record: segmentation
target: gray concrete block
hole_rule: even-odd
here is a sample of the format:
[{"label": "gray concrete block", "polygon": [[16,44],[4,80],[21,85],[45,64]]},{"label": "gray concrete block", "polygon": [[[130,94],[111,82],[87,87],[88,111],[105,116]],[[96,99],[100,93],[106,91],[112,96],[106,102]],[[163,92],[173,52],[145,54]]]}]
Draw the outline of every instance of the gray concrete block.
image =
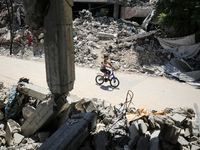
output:
[{"label": "gray concrete block", "polygon": [[21,128],[19,124],[13,120],[11,119],[10,119],[7,121],[6,134],[5,138],[8,145],[13,145],[14,144],[13,141],[14,143],[13,138],[13,134],[19,132],[21,132]]},{"label": "gray concrete block", "polygon": [[159,124],[160,125],[164,124],[164,123],[163,119],[161,115],[158,115],[154,116],[154,118],[155,122]]},{"label": "gray concrete block", "polygon": [[200,150],[200,146],[192,145],[191,148],[191,150]]},{"label": "gray concrete block", "polygon": [[190,134],[190,129],[188,128],[186,128],[184,134],[185,137],[190,137],[191,133]]},{"label": "gray concrete block", "polygon": [[85,113],[85,110],[82,105],[84,105],[82,104],[86,102],[86,100],[84,98],[80,100],[75,104],[75,108],[82,113]]},{"label": "gray concrete block", "polygon": [[172,118],[175,122],[177,126],[180,126],[186,118],[185,116],[178,114],[174,114],[172,117]]},{"label": "gray concrete block", "polygon": [[94,135],[95,150],[106,150],[106,146],[108,145],[107,133],[104,131],[100,131],[100,132]]},{"label": "gray concrete block", "polygon": [[111,103],[107,101],[104,100],[103,105],[104,108],[106,109],[111,107]]},{"label": "gray concrete block", "polygon": [[22,112],[24,118],[26,119],[30,117],[35,111],[36,109],[35,108],[31,106],[26,106],[28,107],[23,107]]},{"label": "gray concrete block", "polygon": [[51,99],[52,100],[44,101],[38,105],[38,106],[35,112],[26,120],[22,126],[22,132],[25,137],[27,137],[34,134],[35,133],[46,123],[55,117],[53,117],[54,113],[54,108],[53,108],[55,105],[54,101]]},{"label": "gray concrete block", "polygon": [[[176,150],[175,145],[171,143],[164,140],[161,141],[162,149],[165,150]],[[178,148],[178,149],[183,150],[182,148]]]},{"label": "gray concrete block", "polygon": [[189,144],[189,143],[184,137],[180,136],[179,135],[178,142],[179,144],[183,146],[188,146]]},{"label": "gray concrete block", "polygon": [[131,149],[135,147],[138,141],[138,139],[141,137],[139,135],[135,135],[133,139],[132,137],[129,142],[128,143],[128,144]]},{"label": "gray concrete block", "polygon": [[161,133],[160,131],[159,138],[162,140],[164,140],[169,142],[173,144],[176,144],[179,136],[180,134],[181,129],[173,125],[165,124],[161,127]]},{"label": "gray concrete block", "polygon": [[21,92],[37,99],[43,101],[43,100],[47,100],[47,97],[50,93],[51,92],[47,89],[36,85],[30,84],[24,84],[23,88],[22,86],[22,90]]},{"label": "gray concrete block", "polygon": [[38,150],[75,150],[79,149],[81,145],[87,137],[89,135],[91,126],[92,126],[90,121],[86,120],[92,117],[90,115],[94,116],[91,114],[87,116],[84,117],[86,118],[76,119],[68,119],[53,135],[49,138],[46,141]]},{"label": "gray concrete block", "polygon": [[89,112],[91,113],[87,113],[81,114],[83,113],[80,114],[72,115],[71,119],[72,118],[73,119],[77,119],[82,118],[89,122],[90,124],[89,129],[90,131],[95,129],[95,128],[97,124],[97,115],[98,114],[94,113]]},{"label": "gray concrete block", "polygon": [[138,135],[139,135],[139,128],[137,122],[133,122],[131,126],[129,128],[130,137],[131,139]]},{"label": "gray concrete block", "polygon": [[151,135],[149,147],[149,150],[162,150],[159,138],[160,130],[155,130],[157,131],[154,131]]},{"label": "gray concrete block", "polygon": [[146,133],[148,128],[147,127],[147,126],[141,118],[139,121],[138,119],[138,125],[139,129],[143,135],[144,134]]},{"label": "gray concrete block", "polygon": [[149,142],[147,138],[145,137],[140,137],[137,144],[136,149],[137,150],[149,150]]},{"label": "gray concrete block", "polygon": [[39,134],[38,132],[39,141],[40,143],[44,143],[49,137],[50,136],[50,132],[40,132]]},{"label": "gray concrete block", "polygon": [[18,133],[14,133],[13,137],[14,141],[14,144],[18,144],[17,145],[21,143],[24,138],[24,136]]},{"label": "gray concrete block", "polygon": [[149,150],[162,150],[159,138],[157,137],[153,138],[150,140]]},{"label": "gray concrete block", "polygon": [[189,138],[188,141],[190,142],[194,142],[198,140],[199,138],[195,136],[193,136]]},{"label": "gray concrete block", "polygon": [[87,101],[89,102],[84,102],[82,105],[83,107],[87,113],[90,112],[95,112],[96,110],[96,108],[93,102],[91,101]]},{"label": "gray concrete block", "polygon": [[154,129],[155,127],[155,123],[154,118],[152,114],[151,113],[148,117],[148,121],[150,128]]}]

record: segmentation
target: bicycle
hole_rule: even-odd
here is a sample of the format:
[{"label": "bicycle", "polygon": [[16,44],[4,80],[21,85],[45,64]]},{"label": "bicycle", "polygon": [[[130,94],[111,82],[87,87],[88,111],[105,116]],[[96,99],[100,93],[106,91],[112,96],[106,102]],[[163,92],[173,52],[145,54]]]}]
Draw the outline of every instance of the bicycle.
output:
[{"label": "bicycle", "polygon": [[110,74],[106,74],[106,75],[103,80],[102,77],[103,75],[102,74],[98,74],[95,79],[96,83],[99,85],[101,85],[105,82],[110,81],[110,85],[115,88],[119,86],[120,82],[117,77],[115,77],[114,73],[114,69],[112,69],[112,73]]}]

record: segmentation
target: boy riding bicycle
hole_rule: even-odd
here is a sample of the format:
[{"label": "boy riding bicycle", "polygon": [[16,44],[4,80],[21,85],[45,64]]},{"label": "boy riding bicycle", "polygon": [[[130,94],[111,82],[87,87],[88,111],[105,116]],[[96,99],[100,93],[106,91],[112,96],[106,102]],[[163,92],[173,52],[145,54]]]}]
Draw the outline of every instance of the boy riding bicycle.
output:
[{"label": "boy riding bicycle", "polygon": [[100,71],[104,73],[103,77],[102,75],[102,80],[104,80],[104,78],[106,75],[111,73],[110,70],[106,69],[106,67],[109,68],[113,68],[113,65],[112,67],[111,63],[108,62],[108,55],[105,54],[104,57],[104,59],[101,63]]}]

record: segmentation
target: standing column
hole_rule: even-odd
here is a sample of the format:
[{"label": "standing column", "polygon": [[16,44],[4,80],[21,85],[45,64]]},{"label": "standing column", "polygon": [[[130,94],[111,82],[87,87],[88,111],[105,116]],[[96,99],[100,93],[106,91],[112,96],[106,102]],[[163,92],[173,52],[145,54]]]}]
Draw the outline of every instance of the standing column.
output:
[{"label": "standing column", "polygon": [[68,94],[71,89],[72,91],[75,78],[74,54],[73,39],[72,13],[73,0],[50,0],[50,3],[48,12],[44,19],[45,37],[44,35],[45,41],[45,58],[46,66],[47,82],[51,92],[55,95],[56,94],[60,95],[64,94]]}]

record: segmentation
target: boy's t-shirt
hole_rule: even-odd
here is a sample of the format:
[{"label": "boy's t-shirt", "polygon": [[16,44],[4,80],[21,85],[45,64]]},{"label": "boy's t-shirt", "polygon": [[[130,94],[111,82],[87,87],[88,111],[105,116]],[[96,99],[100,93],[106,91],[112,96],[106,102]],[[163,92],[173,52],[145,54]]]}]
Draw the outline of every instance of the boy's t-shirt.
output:
[{"label": "boy's t-shirt", "polygon": [[103,60],[103,63],[102,61],[100,69],[104,69],[105,67],[103,64],[104,61],[104,64],[108,65],[107,64],[107,60]]}]

